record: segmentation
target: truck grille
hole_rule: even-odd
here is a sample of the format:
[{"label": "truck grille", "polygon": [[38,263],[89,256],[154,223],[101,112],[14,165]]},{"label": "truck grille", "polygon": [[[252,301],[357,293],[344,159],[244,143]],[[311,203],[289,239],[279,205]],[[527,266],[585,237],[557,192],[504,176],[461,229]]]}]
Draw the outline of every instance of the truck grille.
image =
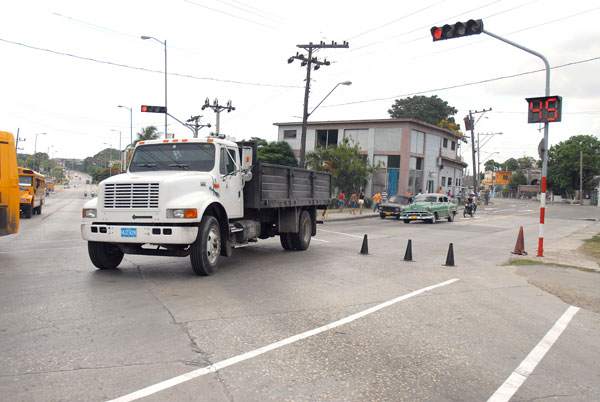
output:
[{"label": "truck grille", "polygon": [[104,208],[117,209],[138,209],[159,208],[159,183],[133,183],[131,184],[106,184],[104,190]]}]

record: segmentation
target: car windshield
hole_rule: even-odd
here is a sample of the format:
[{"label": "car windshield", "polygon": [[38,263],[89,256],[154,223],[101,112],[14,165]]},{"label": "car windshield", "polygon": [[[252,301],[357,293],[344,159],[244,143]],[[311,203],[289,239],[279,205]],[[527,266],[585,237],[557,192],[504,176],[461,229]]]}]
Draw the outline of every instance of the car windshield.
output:
[{"label": "car windshield", "polygon": [[408,197],[399,195],[394,195],[389,198],[389,202],[403,204],[408,204]]},{"label": "car windshield", "polygon": [[33,176],[19,176],[19,185],[22,186],[32,186],[33,184]]},{"label": "car windshield", "polygon": [[137,148],[133,156],[129,170],[132,172],[173,170],[184,171],[186,170],[207,172],[213,169],[215,162],[215,148],[213,144],[201,143],[165,143],[163,144],[153,144],[141,146]]},{"label": "car windshield", "polygon": [[437,202],[437,196],[433,195],[417,195],[415,201],[416,202]]}]

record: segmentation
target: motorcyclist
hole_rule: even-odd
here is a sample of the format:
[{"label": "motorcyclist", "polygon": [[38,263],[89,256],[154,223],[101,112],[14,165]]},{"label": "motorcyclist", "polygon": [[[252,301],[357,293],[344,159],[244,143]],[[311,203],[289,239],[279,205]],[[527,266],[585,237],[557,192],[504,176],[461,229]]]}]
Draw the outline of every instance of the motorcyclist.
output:
[{"label": "motorcyclist", "polygon": [[465,212],[470,215],[472,216],[475,211],[474,205],[474,199],[473,194],[469,193],[468,196],[468,197],[465,202]]},{"label": "motorcyclist", "polygon": [[84,197],[87,197],[88,194],[87,191],[84,191]]}]

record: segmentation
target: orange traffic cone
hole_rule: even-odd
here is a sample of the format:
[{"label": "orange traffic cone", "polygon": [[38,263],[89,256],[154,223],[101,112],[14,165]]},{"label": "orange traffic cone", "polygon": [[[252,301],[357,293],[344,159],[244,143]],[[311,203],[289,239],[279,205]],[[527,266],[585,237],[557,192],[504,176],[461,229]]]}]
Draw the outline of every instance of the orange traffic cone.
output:
[{"label": "orange traffic cone", "polygon": [[524,249],[524,241],[523,228],[521,225],[519,232],[517,240],[514,251],[513,250],[512,254],[524,255],[527,255],[527,253]]}]

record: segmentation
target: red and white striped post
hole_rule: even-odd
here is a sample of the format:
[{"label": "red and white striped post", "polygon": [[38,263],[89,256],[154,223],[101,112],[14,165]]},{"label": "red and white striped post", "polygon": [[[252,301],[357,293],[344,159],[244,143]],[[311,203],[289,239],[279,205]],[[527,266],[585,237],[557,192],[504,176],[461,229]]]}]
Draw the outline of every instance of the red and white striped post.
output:
[{"label": "red and white striped post", "polygon": [[545,214],[546,194],[546,187],[547,179],[544,175],[541,182],[541,193],[540,216],[539,236],[538,245],[538,252],[537,257],[543,257],[543,249],[544,227]]}]

